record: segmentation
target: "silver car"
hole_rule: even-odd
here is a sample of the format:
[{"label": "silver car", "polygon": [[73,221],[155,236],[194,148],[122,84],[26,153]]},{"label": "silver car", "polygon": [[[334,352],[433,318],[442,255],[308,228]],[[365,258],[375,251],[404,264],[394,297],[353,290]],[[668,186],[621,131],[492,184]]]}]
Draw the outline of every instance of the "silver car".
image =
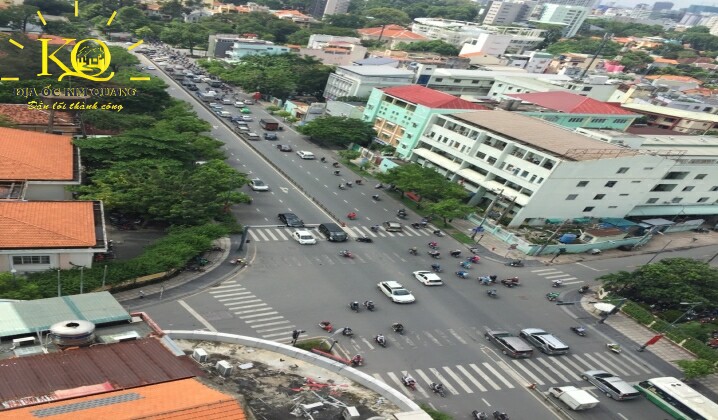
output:
[{"label": "silver car", "polygon": [[635,388],[620,378],[612,374],[602,370],[589,370],[582,373],[582,378],[595,386],[608,397],[617,400],[625,400],[637,398],[640,394]]}]

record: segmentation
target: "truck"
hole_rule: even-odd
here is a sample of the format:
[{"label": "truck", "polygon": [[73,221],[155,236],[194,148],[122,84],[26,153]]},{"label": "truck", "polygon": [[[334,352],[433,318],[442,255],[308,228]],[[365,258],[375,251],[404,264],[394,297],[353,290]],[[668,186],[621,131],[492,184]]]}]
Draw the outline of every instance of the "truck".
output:
[{"label": "truck", "polygon": [[273,119],[265,118],[263,118],[259,120],[260,126],[265,130],[270,131],[274,131],[279,129],[279,122]]},{"label": "truck", "polygon": [[563,387],[552,387],[550,390],[550,394],[564,403],[572,410],[577,411],[589,409],[598,405],[599,401],[586,391],[580,389],[573,386],[565,386]]},{"label": "truck", "polygon": [[199,92],[199,98],[204,102],[208,102],[212,101],[216,99],[216,92],[212,91],[208,91],[210,92]]}]

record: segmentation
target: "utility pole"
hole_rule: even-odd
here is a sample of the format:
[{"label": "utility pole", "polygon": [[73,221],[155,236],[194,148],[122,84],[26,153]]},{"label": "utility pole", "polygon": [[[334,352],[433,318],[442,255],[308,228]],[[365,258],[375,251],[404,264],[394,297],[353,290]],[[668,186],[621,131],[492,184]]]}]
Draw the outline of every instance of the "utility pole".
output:
[{"label": "utility pole", "polygon": [[486,210],[483,218],[478,228],[481,228],[489,216],[490,211],[492,210],[495,205],[496,202],[501,199],[504,189],[501,189],[494,200],[492,201]]},{"label": "utility pole", "polygon": [[604,48],[607,42],[612,38],[613,34],[609,34],[607,31],[604,35],[603,39],[598,49],[594,55],[593,56],[588,65],[581,74],[578,79],[578,80],[582,80],[585,76],[588,71],[591,67]]},{"label": "utility pole", "polygon": [[564,220],[559,226],[546,241],[546,243],[541,246],[535,255],[540,256],[541,254],[552,240],[553,240],[555,236],[557,236],[560,231],[563,227],[566,224],[567,220]]}]

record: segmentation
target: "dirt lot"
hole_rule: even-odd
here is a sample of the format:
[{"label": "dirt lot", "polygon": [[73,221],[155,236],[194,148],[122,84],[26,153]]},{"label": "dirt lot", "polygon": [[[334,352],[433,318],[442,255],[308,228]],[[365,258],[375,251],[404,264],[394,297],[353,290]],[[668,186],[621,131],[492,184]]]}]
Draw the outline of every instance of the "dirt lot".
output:
[{"label": "dirt lot", "polygon": [[[381,396],[341,376],[327,370],[299,360],[263,350],[236,345],[210,342],[196,342],[181,340],[175,340],[189,356],[196,347],[204,349],[209,355],[209,361],[201,365],[207,376],[199,379],[207,384],[224,392],[243,398],[257,419],[275,420],[295,418],[304,418],[300,405],[320,402],[324,403],[323,408],[310,410],[311,418],[318,420],[338,420],[343,409],[342,404],[356,407],[363,419],[383,419],[401,410]],[[214,367],[219,360],[227,360],[234,367],[229,378],[221,377]]]}]

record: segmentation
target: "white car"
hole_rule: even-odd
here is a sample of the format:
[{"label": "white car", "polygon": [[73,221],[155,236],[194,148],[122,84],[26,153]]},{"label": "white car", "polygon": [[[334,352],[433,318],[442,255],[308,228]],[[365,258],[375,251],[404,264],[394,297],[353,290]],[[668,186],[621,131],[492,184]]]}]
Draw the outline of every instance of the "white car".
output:
[{"label": "white car", "polygon": [[227,105],[231,105],[233,104],[232,100],[228,98],[225,98],[221,100],[222,104]]},{"label": "white car", "polygon": [[249,184],[251,189],[255,191],[267,191],[269,190],[269,186],[262,181],[262,180],[258,178],[253,178],[255,179],[251,179]]},{"label": "white car", "polygon": [[146,70],[151,70],[149,71],[156,70],[156,67],[152,66],[148,66],[147,65]]},{"label": "white car", "polygon": [[244,101],[238,101],[234,102],[234,107],[238,108],[242,108],[246,105],[242,102]]},{"label": "white car", "polygon": [[209,80],[213,80],[209,77],[205,76],[202,77],[202,82],[206,82],[204,83],[211,81]]},{"label": "white car", "polygon": [[292,233],[293,238],[302,245],[311,244],[316,244],[316,240],[312,233],[307,230],[298,230]]},{"label": "white car", "polygon": [[242,118],[243,121],[253,121],[253,117],[248,115],[243,115]]},{"label": "white car", "polygon": [[302,159],[311,160],[315,159],[315,155],[311,152],[307,151],[303,151],[299,150],[301,151],[297,151],[297,155]]},{"label": "white car", "polygon": [[251,99],[247,99],[243,101],[245,103],[243,104],[250,105],[254,105],[255,101]]},{"label": "white car", "polygon": [[233,115],[230,112],[221,110],[223,111],[218,111],[218,115],[221,117],[225,118],[229,118]]},{"label": "white car", "polygon": [[418,271],[412,272],[415,278],[426,286],[436,286],[443,285],[443,282],[439,276],[433,272],[429,271],[421,270],[423,271]]},{"label": "white car", "polygon": [[378,283],[378,287],[382,293],[383,293],[388,297],[395,303],[410,303],[415,302],[415,297],[406,289],[399,283],[395,281],[387,281]]}]

